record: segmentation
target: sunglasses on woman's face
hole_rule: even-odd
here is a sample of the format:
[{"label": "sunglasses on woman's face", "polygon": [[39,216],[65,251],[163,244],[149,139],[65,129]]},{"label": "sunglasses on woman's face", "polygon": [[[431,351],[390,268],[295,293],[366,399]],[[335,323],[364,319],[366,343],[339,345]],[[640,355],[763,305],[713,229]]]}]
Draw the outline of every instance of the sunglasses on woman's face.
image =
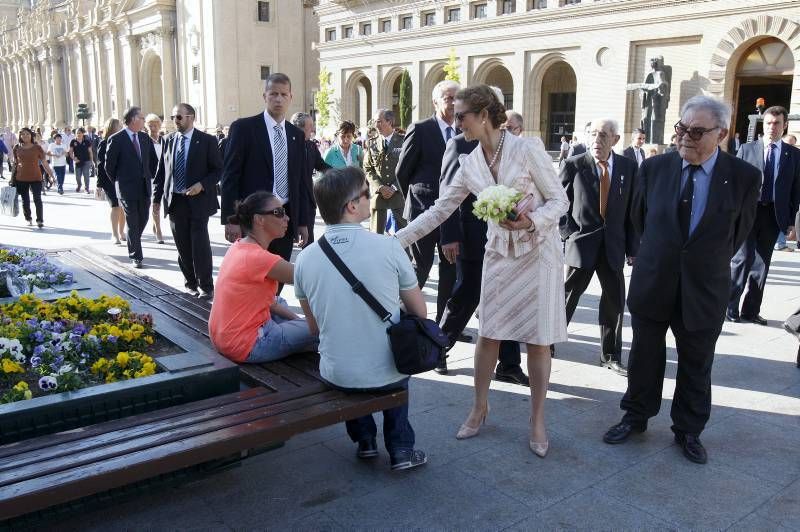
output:
[{"label": "sunglasses on woman's face", "polygon": [[279,207],[268,211],[258,212],[254,214],[266,215],[270,215],[274,216],[278,218],[282,218],[287,215],[286,214],[286,209],[283,207]]}]

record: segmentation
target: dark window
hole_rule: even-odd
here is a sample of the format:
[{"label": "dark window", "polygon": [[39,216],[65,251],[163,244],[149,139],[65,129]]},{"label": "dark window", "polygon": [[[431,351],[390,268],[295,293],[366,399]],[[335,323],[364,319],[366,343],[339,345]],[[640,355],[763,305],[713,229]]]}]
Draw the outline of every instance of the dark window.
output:
[{"label": "dark window", "polygon": [[351,26],[345,26],[347,27],[343,27],[343,38],[352,38],[353,36],[353,27]]},{"label": "dark window", "polygon": [[405,30],[412,29],[413,25],[413,20],[411,16],[402,16],[400,20],[401,20],[401,24],[400,25],[402,30]]},{"label": "dark window", "polygon": [[511,14],[515,12],[516,4],[515,0],[503,0],[502,7],[502,14]]},{"label": "dark window", "polygon": [[371,23],[363,23],[361,27],[361,35],[362,35],[366,36],[371,35],[372,31]]},{"label": "dark window", "polygon": [[430,13],[425,13],[423,16],[423,25],[426,26],[431,26],[435,25],[435,13],[433,12],[428,12]]},{"label": "dark window", "polygon": [[269,22],[270,18],[269,7],[269,1],[258,1],[258,21],[263,22]]},{"label": "dark window", "polygon": [[460,21],[460,8],[452,8],[448,10],[447,14],[447,18],[448,22],[456,22]]},{"label": "dark window", "polygon": [[473,7],[473,19],[481,19],[487,17],[487,4],[474,4]]},{"label": "dark window", "polygon": [[548,0],[534,0],[535,2],[535,9],[546,9]]},{"label": "dark window", "polygon": [[271,72],[271,67],[262,65],[260,68],[260,78],[263,82],[264,81],[270,76]]},{"label": "dark window", "polygon": [[581,3],[581,1],[579,0],[563,0],[563,5],[572,5]]},{"label": "dark window", "polygon": [[193,83],[199,83],[200,81],[200,66],[195,64],[192,68],[192,79]]},{"label": "dark window", "polygon": [[385,33],[391,31],[391,20],[386,19],[388,20],[383,20],[381,23],[381,32]]},{"label": "dark window", "polygon": [[329,29],[327,30],[326,31],[326,41],[335,41],[336,39],[336,30],[334,29]]}]

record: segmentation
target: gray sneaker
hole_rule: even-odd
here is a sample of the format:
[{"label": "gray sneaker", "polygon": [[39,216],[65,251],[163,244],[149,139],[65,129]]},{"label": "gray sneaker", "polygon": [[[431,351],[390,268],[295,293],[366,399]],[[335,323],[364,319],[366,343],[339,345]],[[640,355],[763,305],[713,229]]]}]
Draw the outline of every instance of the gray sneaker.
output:
[{"label": "gray sneaker", "polygon": [[423,465],[427,463],[427,456],[422,450],[406,450],[404,451],[396,451],[391,457],[391,471],[411,469]]}]

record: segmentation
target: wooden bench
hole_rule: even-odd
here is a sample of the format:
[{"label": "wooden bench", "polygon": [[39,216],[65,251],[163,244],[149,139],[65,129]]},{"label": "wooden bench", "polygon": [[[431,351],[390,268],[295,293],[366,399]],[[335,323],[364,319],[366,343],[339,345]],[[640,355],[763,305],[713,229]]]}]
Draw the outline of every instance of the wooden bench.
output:
[{"label": "wooden bench", "polygon": [[[77,429],[0,446],[0,520],[6,520],[207,462],[233,455],[245,458],[251,450],[286,441],[292,436],[407,403],[407,391],[350,394],[332,389],[321,378],[318,371],[319,359],[316,353],[305,353],[272,363],[239,365],[241,379],[250,389]],[[138,299],[180,321],[192,331],[207,338],[210,304],[122,266],[111,259],[90,250],[70,250],[62,253],[66,262],[79,266],[129,298]]]}]

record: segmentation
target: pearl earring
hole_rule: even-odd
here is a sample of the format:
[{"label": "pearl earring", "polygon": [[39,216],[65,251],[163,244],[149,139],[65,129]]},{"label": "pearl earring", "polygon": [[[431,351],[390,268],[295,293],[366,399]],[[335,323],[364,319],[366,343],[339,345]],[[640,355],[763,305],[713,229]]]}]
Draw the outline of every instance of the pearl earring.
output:
[{"label": "pearl earring", "polygon": [[486,123],[485,119],[484,121],[483,119],[482,124],[485,125]]}]

